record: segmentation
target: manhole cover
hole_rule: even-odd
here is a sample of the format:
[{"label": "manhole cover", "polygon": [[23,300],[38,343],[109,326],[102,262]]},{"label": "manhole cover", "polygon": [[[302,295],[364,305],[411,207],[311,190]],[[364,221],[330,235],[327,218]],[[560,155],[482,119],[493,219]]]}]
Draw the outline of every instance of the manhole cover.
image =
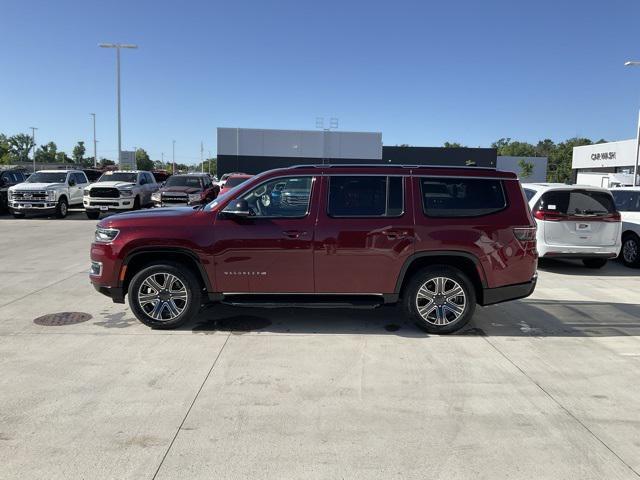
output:
[{"label": "manhole cover", "polygon": [[34,323],[43,326],[61,326],[75,324],[85,322],[92,318],[90,314],[79,312],[62,312],[60,313],[48,314],[34,319]]}]

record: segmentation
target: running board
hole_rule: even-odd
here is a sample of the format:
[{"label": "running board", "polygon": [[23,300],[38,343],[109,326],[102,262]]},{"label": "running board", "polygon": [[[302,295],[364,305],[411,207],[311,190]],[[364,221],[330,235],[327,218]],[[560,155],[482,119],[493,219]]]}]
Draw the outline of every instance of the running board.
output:
[{"label": "running board", "polygon": [[272,295],[230,294],[223,297],[221,303],[232,306],[241,307],[268,308],[320,308],[324,309],[333,308],[342,308],[373,309],[383,305],[384,301],[383,296],[360,296],[338,295],[282,295],[276,294]]}]

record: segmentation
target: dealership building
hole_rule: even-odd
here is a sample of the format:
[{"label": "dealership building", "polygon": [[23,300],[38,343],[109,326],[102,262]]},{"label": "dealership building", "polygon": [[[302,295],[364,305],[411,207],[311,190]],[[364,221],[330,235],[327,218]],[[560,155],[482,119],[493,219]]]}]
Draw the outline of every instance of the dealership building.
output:
[{"label": "dealership building", "polygon": [[495,148],[465,148],[383,146],[382,132],[354,132],[323,130],[289,130],[230,128],[217,128],[217,163],[218,173],[239,172],[254,174],[270,169],[301,164],[397,164],[420,165],[473,166],[502,169],[519,173],[521,160],[533,163],[533,172],[525,181],[546,181],[547,159],[543,157],[528,158],[514,157],[499,157]]},{"label": "dealership building", "polygon": [[632,184],[636,160],[636,139],[610,142],[574,147],[572,158],[572,168],[576,175],[576,183],[586,183],[587,177],[601,177],[598,184],[606,187],[610,186],[610,178],[624,179],[626,184]]}]

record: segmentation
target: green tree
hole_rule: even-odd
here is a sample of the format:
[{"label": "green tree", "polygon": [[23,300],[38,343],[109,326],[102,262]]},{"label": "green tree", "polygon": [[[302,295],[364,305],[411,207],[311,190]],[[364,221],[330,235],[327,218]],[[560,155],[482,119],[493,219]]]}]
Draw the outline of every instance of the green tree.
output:
[{"label": "green tree", "polygon": [[509,138],[502,138],[492,144],[492,147],[497,149],[498,156],[536,156],[536,149],[532,144],[525,142],[513,141]]},{"label": "green tree", "polygon": [[557,144],[556,148],[549,157],[548,172],[548,181],[552,181],[564,183],[568,182],[572,180],[572,170],[571,166],[573,150],[573,147],[594,144],[589,138],[580,138],[577,137],[569,139]]},{"label": "green tree", "polygon": [[9,145],[9,154],[11,158],[11,162],[27,162],[29,159],[28,154],[34,146],[33,138],[27,134],[21,133],[12,136],[8,139]]},{"label": "green tree", "polygon": [[448,141],[443,144],[444,148],[466,148],[466,146],[461,144],[457,142],[448,142]]},{"label": "green tree", "polygon": [[520,159],[518,163],[518,164],[520,168],[520,177],[524,179],[525,179],[531,176],[533,172],[534,166],[535,165],[531,162],[525,161],[524,159]]},{"label": "green tree", "polygon": [[83,141],[78,141],[77,145],[73,148],[72,154],[74,162],[79,165],[83,164],[84,158],[85,152],[86,154],[86,149]]},{"label": "green tree", "polygon": [[147,152],[144,149],[140,148],[136,150],[135,156],[136,158],[136,163],[137,169],[149,171],[153,170],[154,166],[154,162],[150,158]]},{"label": "green tree", "polygon": [[66,153],[62,151],[55,153],[55,159],[57,163],[72,163],[72,158],[68,157]]},{"label": "green tree", "polygon": [[57,149],[57,145],[52,141],[40,146],[36,151],[35,156],[36,162],[41,163],[54,163],[58,160],[56,159]]},{"label": "green tree", "polygon": [[7,164],[11,163],[10,160],[10,150],[9,139],[4,134],[0,134],[0,164]]},{"label": "green tree", "polygon": [[115,162],[109,159],[103,158],[99,160],[99,165],[104,168],[104,167],[111,166],[115,165]]},{"label": "green tree", "polygon": [[197,166],[197,171],[205,171],[203,172],[208,173],[210,172],[214,176],[217,172],[217,158],[208,158],[210,159],[205,159],[202,163]]}]

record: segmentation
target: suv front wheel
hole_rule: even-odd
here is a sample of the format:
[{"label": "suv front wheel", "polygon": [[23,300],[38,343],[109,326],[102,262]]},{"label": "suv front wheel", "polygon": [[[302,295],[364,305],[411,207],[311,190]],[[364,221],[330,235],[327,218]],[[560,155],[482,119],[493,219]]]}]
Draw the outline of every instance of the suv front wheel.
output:
[{"label": "suv front wheel", "polygon": [[434,266],[422,269],[412,276],[410,280],[404,296],[404,306],[409,315],[418,326],[429,333],[438,334],[446,334],[454,332],[465,326],[473,315],[476,304],[476,298],[474,286],[465,274],[456,268],[445,266]]},{"label": "suv front wheel", "polygon": [[156,329],[172,329],[182,325],[194,317],[199,311],[201,299],[200,285],[198,281],[189,269],[181,265],[167,262],[150,265],[135,274],[130,283],[128,289],[129,305],[134,314],[143,324]]}]

